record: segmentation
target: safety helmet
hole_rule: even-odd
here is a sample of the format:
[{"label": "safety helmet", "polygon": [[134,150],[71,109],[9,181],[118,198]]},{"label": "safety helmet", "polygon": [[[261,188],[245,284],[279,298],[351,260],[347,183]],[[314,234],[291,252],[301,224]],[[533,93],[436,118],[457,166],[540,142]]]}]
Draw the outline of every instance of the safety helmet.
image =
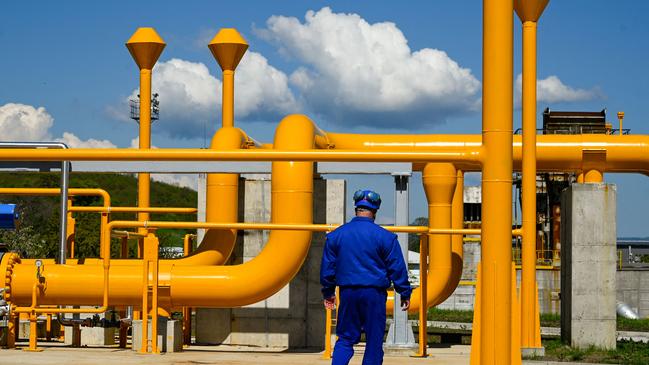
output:
[{"label": "safety helmet", "polygon": [[368,208],[374,210],[379,210],[381,203],[381,198],[379,194],[371,190],[359,190],[354,193],[353,198],[355,203],[355,207],[361,207]]}]

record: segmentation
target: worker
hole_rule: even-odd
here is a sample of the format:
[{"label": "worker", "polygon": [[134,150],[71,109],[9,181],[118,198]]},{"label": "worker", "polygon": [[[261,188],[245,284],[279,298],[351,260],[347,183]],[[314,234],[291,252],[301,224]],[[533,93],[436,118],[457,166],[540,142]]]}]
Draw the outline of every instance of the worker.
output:
[{"label": "worker", "polygon": [[401,307],[404,311],[409,308],[412,289],[408,281],[408,272],[397,236],[374,223],[381,201],[380,195],[372,190],[359,190],[354,193],[355,217],[349,222],[339,227],[327,235],[322,260],[320,277],[325,308],[333,310],[335,302],[335,287],[339,287],[340,302],[336,330],[337,340],[333,354],[332,365],[348,364],[354,353],[353,346],[360,341],[361,331],[366,333],[366,344],[363,365],[383,364],[383,343],[386,321],[386,308],[387,290],[393,282],[395,290],[401,295]]}]

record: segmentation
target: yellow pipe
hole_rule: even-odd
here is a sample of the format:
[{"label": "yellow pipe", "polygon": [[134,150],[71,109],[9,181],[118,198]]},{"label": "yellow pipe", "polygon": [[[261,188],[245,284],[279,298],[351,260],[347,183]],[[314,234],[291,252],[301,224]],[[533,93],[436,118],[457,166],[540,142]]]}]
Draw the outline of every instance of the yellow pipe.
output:
[{"label": "yellow pipe", "polygon": [[86,206],[73,206],[69,207],[69,212],[87,212],[110,213],[131,213],[138,212],[157,213],[180,214],[194,214],[197,212],[197,208],[173,207],[110,207]]},{"label": "yellow pipe", "polygon": [[234,70],[224,70],[223,73],[222,96],[222,128],[230,127],[234,127]]},{"label": "yellow pipe", "polygon": [[84,212],[107,213],[134,213],[139,212],[156,213],[179,214],[194,214],[197,212],[197,208],[174,207],[112,207],[84,206],[72,206],[68,209],[72,212]]},{"label": "yellow pipe", "polygon": [[[463,235],[451,235],[451,249],[452,253],[451,262],[451,277],[444,292],[442,301],[446,300],[456,289],[462,277],[463,265],[463,247],[464,239]],[[464,225],[464,193],[464,174],[461,170],[457,170],[457,182],[452,200],[451,215],[451,228],[456,229],[463,229]]]},{"label": "yellow pipe", "polygon": [[[140,100],[139,139],[139,149],[150,149],[151,128],[151,69],[140,69]],[[150,206],[150,174],[146,172],[140,172],[138,175],[138,207],[146,208]],[[150,214],[147,212],[138,212],[138,221],[146,221],[150,219]],[[141,229],[140,234],[147,234],[146,229]]]},{"label": "yellow pipe", "polygon": [[536,307],[539,304],[535,302],[536,276],[536,187],[536,49],[536,35],[537,23],[533,21],[524,21],[523,26],[523,49],[522,112],[523,143],[522,180],[522,266],[520,290],[521,304],[521,346],[525,348],[537,348],[543,345],[534,343],[535,336],[534,331]]},{"label": "yellow pipe", "polygon": [[420,290],[418,314],[419,316],[418,346],[418,350],[414,357],[427,357],[427,349],[428,339],[427,328],[428,298],[427,294],[428,282],[428,263],[427,261],[429,256],[428,241],[428,235],[420,235],[420,254],[419,258],[420,266],[420,284],[419,288]]},{"label": "yellow pipe", "polygon": [[[94,160],[99,161],[261,161],[395,162],[412,162],[417,163],[440,162],[453,162],[459,168],[465,171],[480,171],[482,143],[480,135],[416,135],[414,136],[394,136],[398,142],[399,137],[412,138],[413,143],[402,143],[396,142],[388,146],[323,151],[308,149],[285,151],[263,149],[218,151],[199,149],[156,149],[148,150],[126,149],[0,149],[0,161],[57,161],[61,160],[80,161]],[[537,170],[545,172],[582,172],[589,153],[595,151],[602,154],[604,159],[599,161],[602,172],[621,173],[641,173],[649,176],[649,135],[628,135],[620,136],[583,134],[585,135],[537,135]],[[514,136],[513,143],[514,170],[520,171],[522,158],[522,143],[521,136]],[[333,146],[338,146],[335,135],[327,133],[328,143]]]},{"label": "yellow pipe", "polygon": [[[139,106],[139,149],[144,150],[150,149],[151,145],[151,77],[152,70],[166,44],[153,28],[138,28],[127,42],[126,46],[136,63],[140,71]],[[138,173],[138,207],[149,207],[150,203],[150,173]],[[138,220],[143,221],[149,220],[149,212],[138,212]],[[142,229],[140,233],[146,233],[146,229]]]},{"label": "yellow pipe", "polygon": [[511,248],[511,193],[513,165],[512,151],[513,105],[513,2],[505,0],[483,0],[483,83],[482,108],[483,129],[482,216],[482,249],[481,256],[482,268],[481,285],[480,364],[511,364],[512,303],[511,278],[512,257]]},{"label": "yellow pipe", "polygon": [[[49,264],[47,277],[49,285],[43,300],[44,304],[59,305],[73,304],[90,305],[101,299],[101,267],[86,258],[84,265],[77,265],[73,259],[67,265],[55,265],[54,260],[42,260],[44,264]],[[193,229],[197,228],[238,229],[242,230],[255,229],[289,231],[331,231],[338,226],[322,224],[315,225],[286,223],[238,223],[232,224],[201,222],[163,222],[112,221],[107,228],[107,232],[117,228],[136,228],[144,226],[151,228],[172,228]],[[111,260],[110,305],[140,305],[142,278],[137,272],[142,272],[142,260]],[[34,260],[22,259],[20,263],[15,265],[11,274],[12,302],[21,304],[30,302],[31,279],[34,269]],[[392,232],[440,234],[473,234],[480,234],[480,229],[432,229],[420,226],[387,226],[383,228]],[[169,286],[172,271],[175,272],[183,266],[169,265],[160,269],[160,280],[162,286]],[[163,297],[162,308],[171,306],[170,298]],[[194,295],[198,297],[204,294],[200,287],[194,287]],[[197,270],[210,270],[215,266],[197,266]],[[189,300],[179,305],[194,305],[193,301]],[[88,288],[82,293],[77,291],[79,287]],[[512,235],[521,234],[516,230],[512,230]],[[116,262],[121,262],[121,265],[112,265]],[[0,266],[0,272],[7,270]],[[68,279],[75,276],[74,282]]]},{"label": "yellow pipe", "polygon": [[[464,149],[460,148],[432,147],[425,151],[417,152],[382,150],[373,151],[361,150],[336,150],[322,151],[310,149],[282,150],[275,149],[271,150],[264,149],[250,150],[234,150],[218,151],[199,149],[156,149],[148,150],[126,149],[70,149],[66,150],[44,149],[0,149],[0,161],[57,161],[62,160],[81,161],[237,161],[312,162],[316,161],[343,162],[439,162],[460,161],[473,162],[474,166],[479,163],[480,146]],[[58,151],[71,151],[62,154]]]},{"label": "yellow pipe", "polygon": [[[428,163],[424,169],[423,174],[423,180],[424,188],[428,202],[429,229],[437,229],[451,227],[451,205],[457,181],[457,172],[452,164],[442,163]],[[433,235],[429,237],[430,257],[428,272],[427,301],[429,307],[440,304],[445,298],[443,298],[452,272],[451,264],[452,258],[451,239],[450,235]],[[414,312],[418,310],[420,301],[420,292],[417,287],[412,294],[410,311]],[[388,300],[387,307],[389,312],[393,305],[393,300]]]},{"label": "yellow pipe", "polygon": [[540,337],[540,329],[535,325],[538,320],[536,316],[538,304],[536,290],[536,193],[536,103],[537,73],[536,69],[537,57],[536,53],[537,45],[537,22],[549,0],[514,0],[514,8],[522,23],[523,44],[522,101],[523,157],[522,166],[522,227],[523,231],[522,242],[522,266],[520,290],[521,318],[521,348],[539,348],[543,345],[535,340]]},{"label": "yellow pipe", "polygon": [[[238,221],[239,174],[208,174],[206,190],[206,221],[210,222],[233,223]],[[183,258],[182,262],[189,265],[210,264],[214,265],[225,263],[230,256],[235,245],[237,233],[235,230],[219,230],[211,229],[206,231],[202,241],[195,252],[188,256]],[[213,137],[210,148],[216,151],[245,148],[248,139],[244,132],[239,129],[230,127],[225,127],[218,130]],[[224,119],[225,117],[225,106],[224,108]]]}]

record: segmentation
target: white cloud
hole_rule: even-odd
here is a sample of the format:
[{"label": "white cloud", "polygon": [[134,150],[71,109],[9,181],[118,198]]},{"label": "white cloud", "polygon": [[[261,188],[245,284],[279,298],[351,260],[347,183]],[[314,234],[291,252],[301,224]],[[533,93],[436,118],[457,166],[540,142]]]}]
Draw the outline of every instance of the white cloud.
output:
[{"label": "white cloud", "polygon": [[[175,58],[168,61],[158,63],[153,71],[152,88],[154,92],[159,94],[160,108],[160,119],[152,128],[161,130],[174,137],[187,138],[202,136],[206,124],[209,130],[221,123],[221,110],[222,82],[211,74],[209,69],[205,64]],[[298,112],[299,107],[288,85],[288,77],[284,73],[269,65],[265,57],[255,52],[248,52],[242,59],[235,76],[235,119],[240,120],[266,120],[275,122],[284,114]],[[139,91],[135,89],[127,99],[135,99]],[[215,62],[212,68],[216,70],[218,67]]]},{"label": "white cloud", "polygon": [[62,137],[57,138],[53,137],[50,130],[54,123],[54,118],[48,113],[44,107],[40,107],[36,108],[30,105],[15,103],[8,103],[0,107],[0,140],[7,141],[29,141],[33,142],[54,141],[66,143],[70,148],[115,148],[116,146],[108,140],[98,140],[94,139],[82,140],[72,133],[68,132],[64,132]]},{"label": "white cloud", "polygon": [[62,142],[66,144],[71,148],[117,148],[114,144],[108,140],[103,140],[89,139],[85,141],[81,140],[73,134],[68,132],[64,132],[62,138],[56,138],[55,140],[58,142]]},{"label": "white cloud", "polygon": [[50,140],[51,136],[49,130],[52,127],[54,120],[44,107],[35,108],[30,105],[15,103],[8,103],[0,107],[0,138],[4,141],[43,141]]},{"label": "white cloud", "polygon": [[333,13],[330,8],[326,7],[316,12],[308,10],[303,23],[295,17],[273,16],[267,20],[267,29],[256,30],[258,35],[277,44],[281,52],[305,64],[290,75],[291,83],[300,91],[305,102],[315,112],[331,119],[335,122],[348,122],[383,127],[394,127],[395,115],[402,118],[417,117],[413,122],[427,123],[443,121],[449,115],[475,111],[479,103],[480,83],[467,68],[463,68],[442,50],[427,48],[414,51],[409,48],[407,38],[394,23],[384,22],[371,24],[357,14]]},{"label": "white cloud", "polygon": [[[551,75],[544,79],[537,80],[537,101],[540,102],[552,103],[567,102],[575,102],[586,101],[601,98],[604,96],[598,88],[584,89],[574,88],[564,84],[557,76]],[[522,88],[522,74],[519,74],[516,79],[515,88],[515,104],[520,107]]]},{"label": "white cloud", "polygon": [[198,189],[198,176],[195,174],[151,174],[151,179],[155,181],[163,182],[168,184],[191,189],[197,191]]}]

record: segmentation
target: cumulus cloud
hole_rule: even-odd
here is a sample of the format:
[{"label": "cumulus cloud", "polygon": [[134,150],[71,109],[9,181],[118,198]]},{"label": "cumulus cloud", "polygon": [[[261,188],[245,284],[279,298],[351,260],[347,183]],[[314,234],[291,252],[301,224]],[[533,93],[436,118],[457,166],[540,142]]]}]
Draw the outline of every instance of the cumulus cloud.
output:
[{"label": "cumulus cloud", "polygon": [[318,11],[308,11],[303,22],[294,17],[273,16],[268,19],[265,28],[256,31],[259,36],[277,44],[281,52],[305,64],[292,73],[290,77],[291,84],[299,90],[302,98],[311,110],[339,123],[353,123],[382,127],[394,127],[394,116],[418,118],[412,123],[432,123],[442,121],[450,115],[474,111],[479,104],[480,83],[468,69],[462,67],[442,50],[428,48],[412,51],[402,31],[392,22],[369,23],[357,14],[334,13],[330,8],[326,7]]},{"label": "cumulus cloud", "polygon": [[[159,93],[160,109],[160,120],[156,122],[156,129],[175,137],[188,138],[202,136],[205,125],[211,126],[221,124],[221,105],[222,85],[221,80],[212,75],[206,64],[174,58],[157,64],[153,72],[152,87],[155,93]],[[235,116],[236,120],[267,121],[276,122],[282,115],[299,111],[299,107],[294,95],[289,88],[287,75],[268,64],[267,59],[257,52],[248,52],[243,58],[238,68],[235,78]],[[132,91],[128,99],[136,99],[139,90]]]},{"label": "cumulus cloud", "polygon": [[50,130],[54,122],[54,118],[48,113],[44,107],[40,107],[36,108],[30,105],[15,103],[8,103],[0,107],[0,139],[4,141],[29,141],[33,142],[50,141],[62,142],[73,148],[115,148],[116,146],[108,140],[98,140],[94,139],[82,140],[72,133],[66,132],[59,138],[53,137]]},{"label": "cumulus cloud", "polygon": [[[602,93],[598,88],[584,89],[574,88],[564,84],[557,76],[551,75],[544,79],[537,80],[537,101],[540,102],[552,103],[567,102],[575,102],[586,101],[604,97]],[[522,74],[519,74],[516,79],[515,88],[515,104],[520,106],[522,89]]]},{"label": "cumulus cloud", "polygon": [[0,138],[5,141],[41,141],[50,140],[51,136],[49,130],[52,127],[54,120],[44,107],[35,108],[30,105],[15,103],[8,103],[0,107]]},{"label": "cumulus cloud", "polygon": [[[100,140],[94,139],[82,140],[72,133],[68,132],[64,132],[62,137],[56,138],[52,136],[50,130],[54,123],[54,118],[48,113],[44,107],[40,107],[36,108],[30,105],[15,103],[10,103],[0,106],[0,140],[5,141],[30,141],[35,142],[50,141],[54,141],[66,143],[70,148],[117,148],[110,140]],[[197,175],[175,174],[152,174],[152,179],[174,185],[193,189],[197,190]],[[138,137],[131,141],[131,148],[136,148],[138,145]]]}]

